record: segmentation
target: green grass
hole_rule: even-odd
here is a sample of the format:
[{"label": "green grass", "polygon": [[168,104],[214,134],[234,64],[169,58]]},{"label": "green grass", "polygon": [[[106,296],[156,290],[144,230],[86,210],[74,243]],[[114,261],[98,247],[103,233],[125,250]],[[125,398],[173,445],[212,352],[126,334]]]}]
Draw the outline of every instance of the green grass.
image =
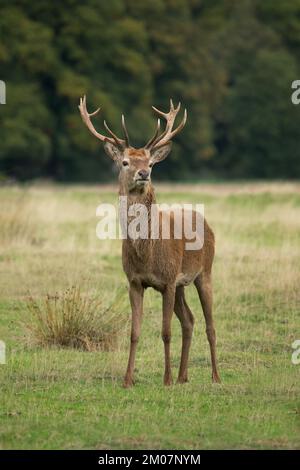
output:
[{"label": "green grass", "polygon": [[[25,339],[24,321],[28,320],[26,301],[28,292],[41,299],[48,293],[62,292],[72,285],[80,285],[84,292],[101,296],[122,287],[126,298],[126,280],[121,267],[121,241],[99,241],[95,235],[96,222],[95,209],[100,202],[117,202],[117,196],[112,187],[57,186],[1,188],[0,235],[0,338],[7,344],[7,364],[0,367],[0,449],[52,449],[71,448],[96,449],[155,448],[205,449],[220,448],[283,449],[300,447],[300,366],[291,364],[292,342],[300,337],[300,185],[260,184],[242,185],[196,185],[156,188],[159,202],[204,202],[206,216],[216,235],[217,250],[214,268],[215,317],[217,333],[219,362],[222,385],[210,384],[210,363],[204,323],[196,292],[192,286],[187,289],[187,298],[196,318],[195,332],[191,352],[188,384],[163,388],[163,348],[160,336],[161,318],[161,299],[158,293],[147,289],[145,300],[145,313],[136,366],[136,387],[128,390],[120,387],[126,366],[129,340],[126,325],[117,349],[109,352],[86,352],[69,349],[29,347]],[[173,374],[175,378],[178,369],[181,343],[179,323],[174,316],[173,322],[172,352]]]}]

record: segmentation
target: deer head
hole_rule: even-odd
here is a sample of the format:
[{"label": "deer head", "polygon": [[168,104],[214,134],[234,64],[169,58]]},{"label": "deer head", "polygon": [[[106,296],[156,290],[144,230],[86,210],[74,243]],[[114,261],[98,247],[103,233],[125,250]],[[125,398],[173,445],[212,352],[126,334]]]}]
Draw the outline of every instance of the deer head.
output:
[{"label": "deer head", "polygon": [[185,125],[187,117],[187,112],[185,109],[183,118],[178,127],[173,130],[174,123],[177,115],[180,109],[180,102],[175,109],[172,99],[170,102],[170,109],[168,113],[165,113],[152,106],[152,109],[162,118],[166,120],[166,126],[164,131],[160,134],[160,120],[158,117],[156,132],[144,147],[137,149],[131,146],[129,142],[129,137],[126,126],[124,115],[122,115],[122,127],[125,139],[121,139],[115,135],[104,119],[104,126],[110,136],[105,136],[96,131],[90,119],[100,112],[100,107],[92,113],[88,113],[86,105],[86,95],[80,101],[79,108],[82,119],[92,134],[104,143],[104,147],[106,154],[116,162],[119,168],[119,179],[125,190],[129,192],[135,191],[144,192],[151,181],[151,173],[153,165],[165,159],[171,150],[171,141],[174,136],[181,131]]}]

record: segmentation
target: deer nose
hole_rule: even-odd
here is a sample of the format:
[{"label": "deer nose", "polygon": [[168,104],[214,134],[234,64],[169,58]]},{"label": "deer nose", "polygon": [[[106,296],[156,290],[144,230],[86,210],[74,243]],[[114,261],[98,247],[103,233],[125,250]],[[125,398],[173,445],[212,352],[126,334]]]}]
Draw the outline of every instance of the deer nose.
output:
[{"label": "deer nose", "polygon": [[149,175],[149,171],[143,169],[138,171],[138,175],[141,179],[146,180],[148,179]]}]

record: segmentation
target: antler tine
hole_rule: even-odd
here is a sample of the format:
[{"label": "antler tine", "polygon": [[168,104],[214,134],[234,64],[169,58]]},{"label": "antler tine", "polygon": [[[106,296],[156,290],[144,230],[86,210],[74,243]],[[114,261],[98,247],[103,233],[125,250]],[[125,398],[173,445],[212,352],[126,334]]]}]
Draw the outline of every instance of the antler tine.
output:
[{"label": "antler tine", "polygon": [[172,138],[182,130],[186,123],[187,119],[187,110],[185,109],[183,118],[177,128],[170,132],[166,133],[166,135],[164,136],[160,136],[164,138],[161,138],[156,144],[155,142],[155,147],[158,148],[164,145],[171,140],[172,140]]},{"label": "antler tine", "polygon": [[[121,144],[120,143],[120,140],[113,132],[109,127],[104,119],[104,126],[109,133],[110,133],[114,140],[117,145]],[[110,138],[106,138],[107,140]]]},{"label": "antler tine", "polygon": [[167,124],[173,124],[178,113],[181,107],[181,103],[179,102],[177,107],[175,109],[172,99],[170,99],[170,111],[167,113],[165,113],[153,106],[152,107],[152,108],[156,113],[162,117],[167,120]]},{"label": "antler tine", "polygon": [[127,148],[129,148],[130,147],[129,138],[128,132],[126,126],[124,114],[122,114],[122,126],[125,139],[125,143]]},{"label": "antler tine", "polygon": [[89,116],[92,117],[98,114],[101,108],[99,107],[97,110],[92,113],[89,113]]},{"label": "antler tine", "polygon": [[115,144],[123,148],[125,144],[125,140],[120,139],[107,127],[109,126],[106,127],[109,132],[112,136],[113,138],[108,137],[101,134],[97,131],[92,123],[90,118],[98,114],[101,108],[99,108],[95,111],[91,113],[88,113],[86,105],[86,95],[84,95],[84,96],[80,98],[79,108],[82,119],[92,134],[96,137],[103,142],[107,141],[111,143]]},{"label": "antler tine", "polygon": [[151,147],[151,146],[156,139],[160,130],[160,120],[158,117],[157,123],[157,127],[153,137],[149,140],[145,146],[146,149]]},{"label": "antler tine", "polygon": [[181,102],[179,102],[177,108],[174,110],[178,113],[181,107]]},{"label": "antler tine", "polygon": [[152,105],[152,109],[160,116],[166,119],[167,119],[168,113],[165,113],[153,106]]},{"label": "antler tine", "polygon": [[156,148],[160,147],[164,145],[172,139],[184,126],[186,122],[187,118],[187,112],[185,108],[183,119],[177,128],[173,130],[173,126],[177,115],[181,107],[180,101],[175,109],[173,102],[170,98],[170,109],[168,113],[165,113],[152,106],[152,108],[158,115],[162,117],[167,121],[165,131],[159,136],[154,139],[151,143],[151,148]]}]

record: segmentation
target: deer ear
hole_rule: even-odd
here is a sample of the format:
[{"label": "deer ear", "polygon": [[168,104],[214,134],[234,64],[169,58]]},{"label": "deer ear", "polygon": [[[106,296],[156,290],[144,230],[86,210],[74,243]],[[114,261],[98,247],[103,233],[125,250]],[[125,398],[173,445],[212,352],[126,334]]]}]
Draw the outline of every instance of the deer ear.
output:
[{"label": "deer ear", "polygon": [[172,143],[170,142],[157,149],[153,150],[153,151],[151,154],[151,160],[154,162],[152,163],[157,163],[162,161],[167,157],[170,152],[172,147]]},{"label": "deer ear", "polygon": [[123,158],[123,154],[119,147],[118,147],[110,142],[106,141],[104,144],[104,149],[107,155],[115,161],[117,162],[121,160]]}]

